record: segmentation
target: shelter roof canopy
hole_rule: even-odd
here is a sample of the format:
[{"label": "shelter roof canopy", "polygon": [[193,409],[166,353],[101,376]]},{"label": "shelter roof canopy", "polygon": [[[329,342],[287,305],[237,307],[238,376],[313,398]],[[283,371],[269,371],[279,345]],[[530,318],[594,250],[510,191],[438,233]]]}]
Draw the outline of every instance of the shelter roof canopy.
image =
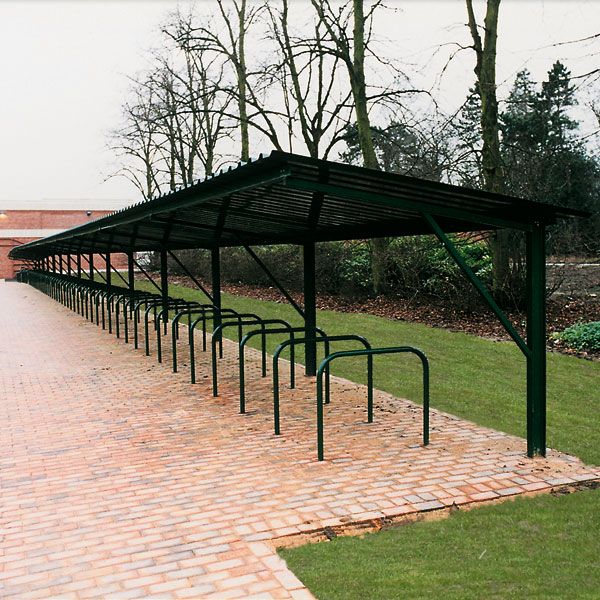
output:
[{"label": "shelter roof canopy", "polygon": [[446,233],[510,227],[528,231],[535,222],[550,224],[563,217],[584,216],[588,213],[517,198],[281,152],[273,151],[270,155],[232,168],[192,185],[132,206],[66,231],[16,247],[10,253],[11,258],[32,259],[63,253],[114,252],[278,244],[300,244],[312,241],[329,241],[426,234],[433,233],[422,215],[431,214]]}]

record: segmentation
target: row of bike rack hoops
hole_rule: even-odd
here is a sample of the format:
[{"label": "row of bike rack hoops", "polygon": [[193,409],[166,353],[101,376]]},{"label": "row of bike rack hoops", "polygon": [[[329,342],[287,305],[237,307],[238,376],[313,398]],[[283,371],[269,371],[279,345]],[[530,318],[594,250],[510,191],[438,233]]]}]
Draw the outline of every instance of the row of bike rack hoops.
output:
[{"label": "row of bike rack hoops", "polygon": [[[322,329],[316,328],[316,338],[306,337],[306,328],[293,326],[283,319],[264,319],[253,313],[240,313],[235,310],[178,298],[165,298],[159,294],[107,285],[103,282],[79,278],[64,274],[24,270],[17,275],[17,280],[31,285],[82,316],[128,343],[133,339],[134,348],[139,349],[139,330],[143,320],[145,354],[150,356],[150,332],[155,331],[158,363],[163,363],[163,336],[167,336],[170,312],[172,368],[174,373],[178,371],[178,345],[182,320],[186,318],[191,383],[196,383],[196,331],[202,330],[202,351],[206,353],[208,346],[207,324],[212,320],[216,324],[210,336],[213,396],[218,396],[218,362],[223,356],[223,333],[234,327],[237,331],[239,375],[239,409],[242,414],[246,412],[245,348],[253,338],[260,336],[261,366],[262,378],[267,376],[267,337],[271,335],[288,336],[273,352],[272,363],[274,433],[280,435],[279,360],[283,351],[289,348],[290,388],[295,389],[295,346],[311,343],[324,344],[324,357],[316,371],[316,388],[317,456],[320,461],[324,460],[324,404],[329,404],[331,399],[330,366],[333,361],[347,357],[365,356],[367,361],[367,422],[373,422],[373,357],[377,355],[407,353],[417,355],[422,365],[423,409],[422,445],[429,444],[429,362],[422,350],[409,346],[373,348],[364,337],[357,335],[327,335]],[[357,349],[331,352],[331,344],[336,342],[355,342],[361,347]]]}]

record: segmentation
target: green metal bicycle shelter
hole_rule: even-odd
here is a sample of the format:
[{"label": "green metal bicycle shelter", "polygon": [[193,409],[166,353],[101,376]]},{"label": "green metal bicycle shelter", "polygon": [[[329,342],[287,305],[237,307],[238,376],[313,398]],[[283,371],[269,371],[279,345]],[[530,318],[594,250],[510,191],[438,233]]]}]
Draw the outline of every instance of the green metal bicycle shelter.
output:
[{"label": "green metal bicycle shelter", "polygon": [[[587,215],[583,212],[517,198],[281,152],[275,150],[268,155],[227,170],[194,184],[137,204],[69,230],[15,247],[10,254],[11,259],[23,261],[35,270],[52,272],[62,268],[64,256],[69,273],[74,258],[78,277],[82,272],[82,257],[86,258],[93,274],[93,255],[104,254],[106,261],[106,284],[111,285],[110,254],[125,253],[129,259],[128,286],[134,290],[134,253],[148,251],[160,252],[161,261],[161,290],[165,310],[168,306],[167,258],[174,251],[184,249],[209,249],[212,257],[212,290],[205,292],[214,306],[221,308],[220,247],[245,247],[271,276],[250,247],[259,245],[292,244],[302,246],[304,266],[304,308],[299,307],[273,277],[274,283],[303,317],[308,338],[316,338],[315,246],[317,242],[435,234],[478,291],[525,356],[527,364],[527,454],[532,457],[546,453],[545,229],[559,219]],[[524,340],[446,234],[451,233],[494,230],[509,227],[524,232],[527,244],[527,332]],[[316,375],[316,343],[306,345],[306,374]]]}]

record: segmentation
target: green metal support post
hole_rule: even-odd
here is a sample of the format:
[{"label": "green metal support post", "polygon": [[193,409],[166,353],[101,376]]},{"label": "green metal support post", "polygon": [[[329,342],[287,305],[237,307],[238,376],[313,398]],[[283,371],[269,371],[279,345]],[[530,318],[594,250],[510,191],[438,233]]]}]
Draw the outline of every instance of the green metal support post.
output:
[{"label": "green metal support post", "polygon": [[53,273],[55,273],[57,272],[56,259],[56,255],[52,255],[52,269]]},{"label": "green metal support post", "polygon": [[220,247],[211,248],[211,274],[212,296],[212,303],[217,310],[213,311],[213,331],[221,326],[221,279],[220,256]]},{"label": "green metal support post", "polygon": [[134,270],[133,249],[127,253],[128,263],[128,285],[130,292],[131,301],[133,301],[135,294],[135,274]]},{"label": "green metal support post", "polygon": [[111,290],[111,256],[110,252],[107,252],[105,256],[106,270],[105,278],[107,290],[110,292]]},{"label": "green metal support post", "polygon": [[79,253],[78,252],[76,260],[77,270],[77,275],[78,279],[81,279],[82,271],[81,254]]},{"label": "green metal support post", "polygon": [[89,279],[94,282],[94,256],[91,252],[89,255],[88,261],[89,267]]},{"label": "green metal support post", "polygon": [[[105,266],[106,270],[105,275],[105,281],[107,290],[106,301],[106,305],[108,317],[108,328],[109,332],[112,332],[112,321],[108,298],[110,295],[112,288],[112,282],[111,278],[112,274],[111,263],[111,254],[108,250],[105,255]],[[105,301],[104,296],[102,299],[102,329],[105,329],[105,315],[104,311]]]},{"label": "green metal support post", "polygon": [[72,275],[71,261],[71,257],[70,253],[66,255],[67,269],[67,275],[70,276]]},{"label": "green metal support post", "polygon": [[535,223],[532,231],[527,233],[527,296],[528,300],[527,315],[527,341],[530,351],[527,361],[527,452],[529,457],[546,455],[546,328],[545,305],[546,301],[545,272],[545,226],[539,223]]},{"label": "green metal support post", "polygon": [[524,354],[527,366],[527,453],[529,457],[546,454],[546,349],[545,284],[545,225],[537,222],[526,232],[527,248],[527,341],[522,338],[478,278],[472,271],[449,238],[441,229],[433,217],[425,214],[426,219],[432,227],[435,233],[459,266],[487,303]]},{"label": "green metal support post", "polygon": [[[304,296],[304,320],[306,331],[306,338],[309,340],[315,340],[316,334],[316,292],[315,271],[316,267],[315,260],[315,242],[308,242],[303,245],[303,270],[304,280],[303,284]],[[312,376],[316,375],[317,361],[316,341],[308,341],[305,346],[305,369],[306,375]]]},{"label": "green metal support post", "polygon": [[[160,252],[160,283],[162,302],[162,309],[164,312],[163,322],[164,320],[164,334],[167,335],[168,307],[168,302],[169,296],[168,291],[168,274],[167,251],[164,247]],[[160,327],[160,322],[157,326]]]}]

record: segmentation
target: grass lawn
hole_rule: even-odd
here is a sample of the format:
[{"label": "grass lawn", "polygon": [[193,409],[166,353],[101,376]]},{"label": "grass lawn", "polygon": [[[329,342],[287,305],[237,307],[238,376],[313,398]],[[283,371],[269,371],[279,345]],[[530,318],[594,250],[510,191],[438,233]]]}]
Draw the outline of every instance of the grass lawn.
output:
[{"label": "grass lawn", "polygon": [[331,542],[314,544],[280,552],[290,567],[320,600],[445,598],[462,600],[492,598],[598,598],[600,581],[600,490],[579,492],[557,498],[548,495],[525,498],[454,514],[446,520],[419,523],[363,536],[339,538]]},{"label": "grass lawn", "polygon": [[[355,538],[339,538],[333,541],[280,551],[291,568],[319,599],[461,598],[599,598],[600,581],[600,489],[558,497],[546,496],[519,499],[466,512],[457,512],[444,521],[425,522]],[[318,324],[329,333],[357,333],[366,336],[374,346],[409,344],[424,349],[431,361],[432,406],[489,427],[525,437],[525,360],[512,342],[495,342],[464,334],[372,316],[319,311]],[[560,354],[548,354],[548,446],[577,455],[588,463],[600,464],[600,364]],[[416,358],[377,357],[375,373],[376,387],[415,401],[420,401],[419,369]],[[223,294],[223,306],[272,318],[279,317],[300,325],[300,320],[289,305]],[[338,362],[333,372],[354,381],[365,382],[363,361]],[[171,286],[169,295],[201,300],[201,293],[181,286]],[[271,350],[277,342],[270,340]]]}]

